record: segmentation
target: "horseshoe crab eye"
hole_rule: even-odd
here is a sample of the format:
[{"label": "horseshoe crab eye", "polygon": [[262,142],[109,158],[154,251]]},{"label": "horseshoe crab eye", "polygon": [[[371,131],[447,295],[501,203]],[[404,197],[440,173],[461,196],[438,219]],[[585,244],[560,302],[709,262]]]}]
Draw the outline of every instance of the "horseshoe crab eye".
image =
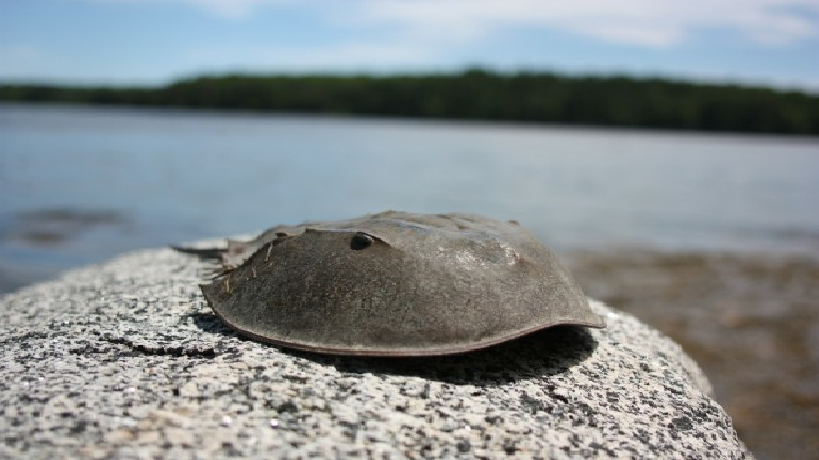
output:
[{"label": "horseshoe crab eye", "polygon": [[373,237],[365,233],[361,232],[357,232],[352,236],[350,244],[350,248],[353,250],[361,250],[366,248],[370,246],[373,241]]}]

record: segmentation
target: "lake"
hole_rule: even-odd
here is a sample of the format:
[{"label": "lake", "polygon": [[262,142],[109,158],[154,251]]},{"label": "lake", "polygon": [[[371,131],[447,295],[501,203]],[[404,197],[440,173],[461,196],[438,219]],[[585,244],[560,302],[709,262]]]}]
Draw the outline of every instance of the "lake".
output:
[{"label": "lake", "polygon": [[338,219],[389,209],[429,212],[467,211],[502,219],[517,219],[555,250],[643,246],[662,249],[819,252],[819,139],[717,135],[526,125],[469,123],[69,106],[0,105],[0,269],[5,277],[26,280],[51,276],[59,270],[104,259],[123,251],[209,237],[251,233],[279,223],[297,223],[310,219]]}]

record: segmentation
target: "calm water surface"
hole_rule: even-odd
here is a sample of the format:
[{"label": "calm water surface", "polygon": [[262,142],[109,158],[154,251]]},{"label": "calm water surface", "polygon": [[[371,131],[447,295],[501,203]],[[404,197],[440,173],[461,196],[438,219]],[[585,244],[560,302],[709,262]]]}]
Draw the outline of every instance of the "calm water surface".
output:
[{"label": "calm water surface", "polygon": [[468,211],[503,219],[517,219],[558,251],[628,247],[683,250],[819,253],[819,139],[663,133],[643,131],[487,124],[78,107],[0,105],[0,277],[10,286],[50,276],[67,267],[103,260],[123,251],[209,237],[251,233],[274,224],[349,217],[387,209],[427,212]]}]

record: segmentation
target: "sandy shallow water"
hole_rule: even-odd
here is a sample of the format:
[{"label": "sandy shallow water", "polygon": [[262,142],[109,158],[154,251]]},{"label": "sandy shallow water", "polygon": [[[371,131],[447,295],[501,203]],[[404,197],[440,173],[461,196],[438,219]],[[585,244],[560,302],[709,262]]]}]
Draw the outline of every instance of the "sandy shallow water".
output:
[{"label": "sandy shallow water", "polygon": [[761,256],[718,253],[670,253],[636,250],[605,253],[595,252],[574,253],[564,258],[588,295],[604,301],[611,306],[632,313],[677,341],[699,363],[714,385],[717,399],[732,417],[739,435],[759,459],[811,459],[819,449],[819,331],[819,264],[815,258],[792,256]]}]

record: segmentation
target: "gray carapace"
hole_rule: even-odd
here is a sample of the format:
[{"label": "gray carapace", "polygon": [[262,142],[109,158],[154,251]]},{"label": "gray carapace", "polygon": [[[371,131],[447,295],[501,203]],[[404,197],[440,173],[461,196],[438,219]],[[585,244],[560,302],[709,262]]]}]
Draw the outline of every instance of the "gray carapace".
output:
[{"label": "gray carapace", "polygon": [[248,242],[230,241],[227,250],[178,250],[221,259],[222,269],[212,283],[200,286],[213,311],[230,327],[252,338],[286,347],[328,354],[378,356],[433,356],[460,353],[480,349],[555,325],[605,326],[604,320],[592,311],[579,286],[555,256],[515,221],[502,222],[471,214],[449,214],[429,215],[389,211],[349,220],[274,227]]}]

